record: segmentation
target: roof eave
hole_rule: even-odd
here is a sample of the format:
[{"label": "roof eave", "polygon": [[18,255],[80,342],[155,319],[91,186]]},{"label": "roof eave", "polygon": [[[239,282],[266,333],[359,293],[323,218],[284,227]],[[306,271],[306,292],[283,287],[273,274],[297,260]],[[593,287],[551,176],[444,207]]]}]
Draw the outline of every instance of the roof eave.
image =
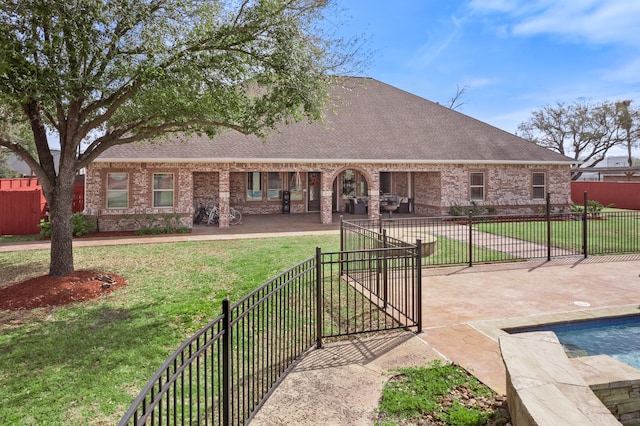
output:
[{"label": "roof eave", "polygon": [[350,159],[346,158],[326,159],[271,158],[185,158],[154,158],[150,157],[132,158],[113,158],[101,157],[93,161],[97,163],[108,163],[112,162],[125,163],[226,163],[257,163],[261,164],[276,163],[301,163],[305,164],[316,163],[349,164],[368,164],[372,163],[383,164],[415,164],[432,165],[455,164],[522,165],[538,165],[542,164],[551,165],[573,165],[577,162],[568,160],[564,161],[554,160],[550,161],[542,160],[484,160],[480,159],[468,160],[453,159],[439,160],[397,159]]}]

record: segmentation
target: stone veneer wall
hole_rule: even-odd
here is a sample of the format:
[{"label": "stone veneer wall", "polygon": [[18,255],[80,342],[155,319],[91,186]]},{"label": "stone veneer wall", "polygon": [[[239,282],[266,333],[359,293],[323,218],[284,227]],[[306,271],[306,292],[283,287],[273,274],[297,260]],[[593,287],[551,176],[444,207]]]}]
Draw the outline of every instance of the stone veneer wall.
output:
[{"label": "stone veneer wall", "polygon": [[[182,225],[191,226],[192,215],[200,198],[219,202],[221,196],[225,196],[231,205],[246,214],[280,213],[282,208],[281,201],[265,201],[255,202],[246,200],[246,172],[291,171],[300,171],[303,178],[302,186],[306,189],[305,172],[322,172],[321,217],[323,223],[329,223],[331,219],[333,182],[342,171],[348,169],[356,169],[367,178],[370,202],[370,215],[376,215],[379,199],[379,172],[392,172],[393,191],[400,196],[408,195],[409,187],[413,188],[415,213],[423,215],[446,215],[451,205],[469,206],[468,174],[473,171],[481,171],[486,173],[485,195],[486,200],[477,204],[496,207],[499,213],[530,212],[545,205],[545,200],[532,200],[532,173],[538,171],[547,173],[548,191],[552,192],[552,205],[567,207],[570,203],[569,166],[550,166],[543,168],[531,165],[441,164],[381,164],[377,163],[350,165],[335,163],[278,163],[274,164],[252,163],[139,163],[114,162],[110,163],[92,163],[87,171],[85,213],[98,217],[99,229],[103,231],[131,229],[134,224],[129,218],[133,215],[176,213],[180,214]],[[104,186],[107,172],[128,172],[130,176],[129,209],[105,209],[106,190]],[[152,208],[151,203],[152,197],[151,180],[154,172],[176,173],[176,182],[174,208]],[[292,200],[291,213],[304,213],[306,209],[305,192],[302,200]]]},{"label": "stone veneer wall", "polygon": [[621,425],[619,421],[597,397],[587,383],[570,362],[556,336],[553,332],[529,332],[502,336],[499,340],[500,348],[506,371],[507,401],[512,423],[518,426],[554,425],[609,426]]},{"label": "stone veneer wall", "polygon": [[572,364],[585,380],[594,393],[617,419],[626,426],[635,426],[640,425],[640,371],[607,355],[598,355],[570,359]]},{"label": "stone veneer wall", "polygon": [[628,426],[636,426],[640,425],[640,380],[633,380],[606,383],[590,387],[595,394],[621,423]]}]

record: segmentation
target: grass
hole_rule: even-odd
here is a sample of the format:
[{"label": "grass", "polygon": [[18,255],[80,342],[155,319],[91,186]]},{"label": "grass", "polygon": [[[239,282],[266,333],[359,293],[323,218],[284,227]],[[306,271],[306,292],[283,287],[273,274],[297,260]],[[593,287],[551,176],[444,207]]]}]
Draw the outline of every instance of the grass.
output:
[{"label": "grass", "polygon": [[[338,250],[337,236],[311,236],[307,237],[111,246],[74,249],[76,269],[91,269],[120,274],[128,279],[129,285],[100,299],[80,304],[15,312],[0,311],[0,397],[0,424],[25,425],[111,425],[116,423],[152,374],[183,341],[219,314],[222,299],[227,297],[233,302],[280,272],[313,255],[317,245],[327,251]],[[49,257],[48,249],[19,252],[0,253],[1,287],[47,273]]]},{"label": "grass", "polygon": [[452,364],[446,364],[437,360],[425,367],[412,367],[398,369],[399,374],[385,385],[378,410],[379,415],[377,424],[385,426],[415,424],[440,424],[462,426],[478,426],[492,424],[504,424],[509,420],[503,405],[495,402],[495,393],[459,366]]},{"label": "grass", "polygon": [[[623,212],[603,212],[599,218],[587,220],[588,232],[588,252],[592,254],[600,254],[634,252],[640,251],[640,221],[636,212]],[[547,223],[543,221],[532,221],[530,222],[484,223],[475,224],[474,227],[480,231],[535,242],[541,244],[547,244]],[[581,253],[583,242],[582,237],[583,221],[565,220],[563,221],[551,221],[551,245]]]},{"label": "grass", "polygon": [[39,234],[31,234],[29,235],[0,235],[0,243],[20,242],[27,241],[36,241],[41,239],[41,235]]},{"label": "grass", "polygon": [[[466,263],[469,261],[469,247],[467,243],[461,242],[450,238],[437,236],[436,253],[423,259],[423,265],[448,265]],[[502,260],[517,260],[517,258],[507,253],[497,251],[481,246],[473,245],[472,250],[472,254],[474,263],[478,263]]]}]

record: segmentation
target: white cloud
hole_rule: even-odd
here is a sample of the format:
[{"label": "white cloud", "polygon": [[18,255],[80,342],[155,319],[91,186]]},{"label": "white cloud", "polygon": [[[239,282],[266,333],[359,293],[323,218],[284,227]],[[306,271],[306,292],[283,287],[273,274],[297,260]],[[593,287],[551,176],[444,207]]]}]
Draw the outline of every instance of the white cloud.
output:
[{"label": "white cloud", "polygon": [[[473,0],[467,5],[472,11],[486,15],[496,13],[506,15],[511,21],[509,27],[512,33],[516,35],[534,35],[545,34],[558,35],[571,40],[585,40],[593,43],[602,44],[613,43],[640,47],[640,37],[638,37],[638,26],[640,22],[640,2],[627,0],[545,0],[529,1]],[[505,24],[501,22],[498,27]]]}]

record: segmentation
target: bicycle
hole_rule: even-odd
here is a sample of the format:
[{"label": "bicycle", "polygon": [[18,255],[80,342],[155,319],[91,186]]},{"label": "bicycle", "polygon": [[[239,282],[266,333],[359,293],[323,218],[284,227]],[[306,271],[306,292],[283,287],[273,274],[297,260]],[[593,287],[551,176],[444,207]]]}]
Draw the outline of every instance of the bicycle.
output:
[{"label": "bicycle", "polygon": [[200,201],[199,206],[194,213],[193,220],[193,225],[197,225],[201,224],[204,219],[208,217],[209,213],[209,209]]},{"label": "bicycle", "polygon": [[[217,205],[213,206],[205,206],[200,201],[200,206],[194,214],[194,218],[193,220],[194,224],[201,224],[206,218],[206,224],[208,225],[220,222],[219,221],[220,215],[219,208]],[[240,223],[242,219],[242,215],[240,211],[230,206],[230,208],[228,216],[230,225],[236,225]]]}]

